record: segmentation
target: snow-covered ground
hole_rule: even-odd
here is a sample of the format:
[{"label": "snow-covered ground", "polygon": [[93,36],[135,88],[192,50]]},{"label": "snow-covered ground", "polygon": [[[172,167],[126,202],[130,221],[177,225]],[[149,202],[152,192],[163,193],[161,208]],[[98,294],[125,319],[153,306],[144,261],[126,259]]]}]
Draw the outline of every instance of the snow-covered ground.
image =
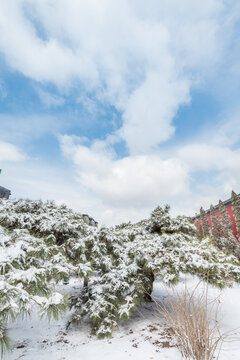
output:
[{"label": "snow-covered ground", "polygon": [[[67,321],[69,315],[62,319],[50,323],[46,320],[40,320],[35,311],[30,319],[20,320],[12,325],[8,332],[13,342],[13,349],[11,353],[6,354],[6,360],[41,360],[45,359],[58,360],[71,360],[75,359],[88,360],[122,360],[126,359],[149,360],[155,360],[164,359],[173,360],[182,359],[181,354],[170,335],[166,326],[157,309],[156,304],[143,304],[134,315],[130,321],[122,322],[114,332],[111,338],[103,340],[99,340],[90,334],[90,327],[87,321],[77,326],[71,327],[66,331],[65,328]],[[234,330],[230,335],[228,342],[224,343],[219,360],[236,360],[240,359],[240,286],[235,284],[230,288],[225,289],[220,292],[218,289],[209,286],[209,298],[214,298],[220,294],[221,305],[220,326],[222,332]],[[155,281],[153,294],[156,299],[163,299],[167,294],[166,290],[159,281]],[[199,280],[191,276],[183,277],[177,286],[177,290],[183,287],[186,281],[188,287],[195,286]],[[75,280],[71,280],[70,285],[63,286],[64,292],[78,287],[79,286]]]}]

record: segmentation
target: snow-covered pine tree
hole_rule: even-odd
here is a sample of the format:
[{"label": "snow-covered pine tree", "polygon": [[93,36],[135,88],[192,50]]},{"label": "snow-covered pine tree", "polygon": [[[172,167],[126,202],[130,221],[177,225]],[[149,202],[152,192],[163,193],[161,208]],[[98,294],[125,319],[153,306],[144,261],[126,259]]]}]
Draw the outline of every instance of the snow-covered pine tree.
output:
[{"label": "snow-covered pine tree", "polygon": [[209,235],[210,233],[210,228],[209,224],[205,210],[204,210],[202,206],[200,209],[200,213],[201,223],[202,233],[203,237],[205,237]]},{"label": "snow-covered pine tree", "polygon": [[[3,200],[0,204],[0,253],[1,259],[0,292],[0,319],[1,329],[6,328],[9,317],[15,317],[22,313],[29,313],[34,302],[40,305],[41,311],[47,312],[50,316],[56,316],[66,308],[65,298],[54,288],[65,276],[78,278],[83,286],[77,295],[72,296],[71,303],[74,310],[72,321],[80,321],[84,317],[88,316],[92,324],[93,331],[100,337],[108,336],[117,325],[118,319],[128,319],[140,303],[150,298],[154,279],[157,275],[166,285],[178,282],[180,272],[195,274],[221,287],[230,279],[240,281],[240,265],[236,257],[217,251],[208,238],[198,241],[194,224],[186,217],[170,218],[169,207],[155,209],[151,217],[136,224],[127,223],[123,226],[97,229],[84,223],[81,214],[72,211],[65,206],[57,206],[51,202],[30,201],[22,200],[15,201]],[[4,345],[5,330],[3,329],[1,341]]]},{"label": "snow-covered pine tree", "polygon": [[201,239],[203,238],[202,229],[202,227],[198,218],[194,223],[194,224],[196,228],[196,233],[198,238]]},{"label": "snow-covered pine tree", "polygon": [[235,218],[236,226],[238,233],[240,233],[240,197],[233,191],[232,190],[231,198],[232,202],[232,206],[234,217]]},{"label": "snow-covered pine tree", "polygon": [[168,227],[171,222],[169,212],[170,207],[169,205],[165,205],[165,206],[163,209],[159,206],[157,206],[151,214],[151,221],[149,225],[149,231],[154,233],[155,232],[159,232],[157,233],[164,232],[166,228],[167,227]]},{"label": "snow-covered pine tree", "polygon": [[211,230],[213,240],[216,246],[220,249],[222,249],[221,246],[221,233],[220,226],[217,214],[217,212],[212,204],[210,207],[210,212],[212,225]]},{"label": "snow-covered pine tree", "polygon": [[15,320],[19,315],[29,314],[33,304],[38,304],[41,308],[42,313],[46,312],[49,318],[56,317],[62,313],[67,307],[66,298],[54,290],[54,285],[52,281],[56,274],[60,277],[60,264],[61,252],[51,240],[45,241],[42,239],[31,236],[27,230],[16,229],[10,232],[0,227],[0,316],[0,323],[2,334],[0,338],[2,349],[7,345],[6,338],[6,327],[9,320]]},{"label": "snow-covered pine tree", "polygon": [[219,202],[219,209],[221,220],[221,231],[223,236],[222,241],[222,248],[226,251],[230,253],[232,253],[240,259],[240,247],[233,233],[232,226],[232,222],[230,218],[229,214],[225,206],[221,200]]},{"label": "snow-covered pine tree", "polygon": [[229,277],[240,281],[240,270],[238,260],[233,256],[227,256],[222,252],[217,251],[208,238],[199,242],[195,235],[195,226],[185,217],[170,218],[168,208],[162,209],[158,207],[153,212],[151,218],[135,224],[126,225],[122,228],[117,227],[100,229],[97,246],[101,248],[102,259],[97,259],[95,268],[98,274],[79,295],[72,298],[72,305],[75,310],[72,321],[77,322],[88,316],[92,323],[94,332],[99,338],[109,335],[116,326],[118,318],[123,319],[128,319],[139,303],[146,300],[146,293],[148,300],[151,293],[154,279],[157,275],[165,284],[173,284],[178,281],[180,272],[195,274],[221,287],[225,284]]},{"label": "snow-covered pine tree", "polygon": [[18,316],[29,313],[34,304],[39,305],[41,315],[46,314],[49,319],[59,317],[67,308],[68,299],[54,289],[56,285],[63,277],[76,276],[87,278],[92,269],[86,258],[87,252],[86,242],[81,243],[84,248],[84,257],[80,259],[74,260],[80,249],[76,249],[73,257],[67,245],[82,232],[87,239],[89,225],[85,225],[81,215],[73,212],[64,206],[57,207],[53,202],[44,203],[40,201],[18,200],[19,201],[0,200],[0,344],[3,352],[8,343],[6,331],[8,320],[15,320]]},{"label": "snow-covered pine tree", "polygon": [[226,208],[222,201],[220,199],[219,202],[219,210],[221,221],[221,226],[222,232],[225,238],[228,238],[230,233],[232,233],[232,223]]}]

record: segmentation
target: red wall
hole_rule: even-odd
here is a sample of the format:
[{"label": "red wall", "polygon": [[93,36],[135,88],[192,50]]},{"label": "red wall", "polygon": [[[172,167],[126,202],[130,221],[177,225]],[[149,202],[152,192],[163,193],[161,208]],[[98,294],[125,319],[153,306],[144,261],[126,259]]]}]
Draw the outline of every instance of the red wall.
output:
[{"label": "red wall", "polygon": [[[238,233],[236,228],[236,224],[233,213],[232,209],[232,205],[229,206],[225,208],[227,209],[229,215],[232,222],[232,227],[233,233],[237,240],[240,240],[240,233]],[[207,216],[210,227],[212,226],[211,215],[210,214],[208,215]],[[198,227],[199,228],[201,224],[201,219],[198,219],[198,224],[196,224]],[[217,211],[217,216],[220,217],[219,211]]]}]

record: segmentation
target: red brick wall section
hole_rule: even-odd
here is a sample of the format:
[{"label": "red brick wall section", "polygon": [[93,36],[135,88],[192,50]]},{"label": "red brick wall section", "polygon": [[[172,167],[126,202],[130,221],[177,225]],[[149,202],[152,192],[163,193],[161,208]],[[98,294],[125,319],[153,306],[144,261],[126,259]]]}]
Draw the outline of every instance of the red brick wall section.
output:
[{"label": "red brick wall section", "polygon": [[[232,222],[232,227],[233,233],[236,238],[236,239],[240,241],[240,233],[238,233],[236,228],[236,224],[233,213],[232,209],[232,205],[229,206],[225,208],[227,209],[229,215]],[[199,229],[199,228],[201,224],[201,219],[197,219],[195,223]],[[208,220],[210,227],[212,226],[211,217],[210,213],[209,215],[207,215]],[[220,217],[219,211],[217,211],[217,216]],[[196,224],[196,222],[197,222],[199,223]]]}]

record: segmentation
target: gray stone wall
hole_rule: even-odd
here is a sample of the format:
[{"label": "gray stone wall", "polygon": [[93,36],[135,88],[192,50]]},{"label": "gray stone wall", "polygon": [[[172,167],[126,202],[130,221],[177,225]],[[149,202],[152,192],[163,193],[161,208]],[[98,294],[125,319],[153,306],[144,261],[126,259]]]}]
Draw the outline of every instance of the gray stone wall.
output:
[{"label": "gray stone wall", "polygon": [[8,199],[11,194],[11,191],[5,188],[0,186],[0,198],[4,198]]}]

